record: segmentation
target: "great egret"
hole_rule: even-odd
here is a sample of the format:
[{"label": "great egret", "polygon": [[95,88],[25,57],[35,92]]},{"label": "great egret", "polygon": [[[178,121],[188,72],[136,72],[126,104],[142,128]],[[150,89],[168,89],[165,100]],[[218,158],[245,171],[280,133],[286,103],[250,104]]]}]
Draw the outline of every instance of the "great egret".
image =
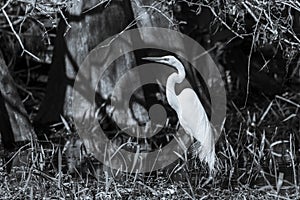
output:
[{"label": "great egret", "polygon": [[212,129],[211,125],[203,106],[195,92],[190,88],[186,88],[178,95],[176,95],[175,90],[175,84],[183,82],[186,74],[183,64],[174,56],[165,56],[161,57],[147,57],[143,58],[143,59],[168,65],[177,69],[178,73],[173,73],[168,77],[166,85],[166,92],[167,100],[170,105],[176,112],[178,116],[179,121],[185,132],[189,134],[195,138],[201,144],[196,151],[201,161],[205,161],[208,165],[210,170],[210,175],[214,168],[215,160],[214,133]]}]

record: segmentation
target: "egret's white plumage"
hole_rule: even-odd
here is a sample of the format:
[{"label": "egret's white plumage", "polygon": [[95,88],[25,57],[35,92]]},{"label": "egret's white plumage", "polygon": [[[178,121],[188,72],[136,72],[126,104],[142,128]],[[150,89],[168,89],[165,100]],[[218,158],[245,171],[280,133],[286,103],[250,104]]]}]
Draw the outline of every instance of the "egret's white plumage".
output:
[{"label": "egret's white plumage", "polygon": [[176,57],[172,56],[166,56],[162,57],[148,57],[144,58],[144,59],[165,64],[174,67],[178,70],[178,73],[173,73],[168,77],[166,87],[166,92],[167,100],[170,105],[176,112],[178,116],[179,121],[181,125],[185,131],[196,139],[201,145],[196,151],[199,156],[200,160],[207,162],[211,172],[213,171],[215,162],[214,133],[212,129],[211,125],[203,106],[195,92],[191,88],[187,88],[183,90],[179,95],[176,95],[175,90],[175,84],[180,83],[184,80],[185,76],[185,72],[184,67],[180,61]]}]

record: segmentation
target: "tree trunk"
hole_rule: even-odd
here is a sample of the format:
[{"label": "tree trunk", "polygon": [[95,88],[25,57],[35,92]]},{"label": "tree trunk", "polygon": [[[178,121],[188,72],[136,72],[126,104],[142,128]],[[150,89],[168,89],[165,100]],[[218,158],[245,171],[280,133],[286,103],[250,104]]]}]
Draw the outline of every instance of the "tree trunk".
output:
[{"label": "tree trunk", "polygon": [[[83,13],[83,11],[88,10],[98,3],[96,0],[91,1],[78,1],[68,10],[68,14],[66,14],[67,20],[71,28],[66,32],[67,26],[64,20],[61,19],[58,29],[52,65],[49,74],[49,80],[46,95],[41,105],[37,116],[34,120],[38,123],[45,124],[60,121],[60,114],[68,118],[72,118],[71,106],[72,104],[72,91],[75,78],[79,67],[90,51],[107,38],[112,36],[124,30],[132,18],[130,6],[127,1],[114,1],[107,5],[100,5],[88,11]],[[100,100],[104,101],[108,99],[118,78],[135,64],[135,58],[132,52],[118,60],[113,64],[107,77],[100,81]],[[91,82],[98,81],[99,77],[95,77],[95,75],[91,75]],[[128,121],[132,120],[132,116],[128,116]]]},{"label": "tree trunk", "polygon": [[13,78],[11,77],[8,69],[6,64],[0,51],[0,114],[0,130],[2,138],[3,143],[5,148],[10,149],[14,147],[14,142],[20,142],[27,141],[35,137],[34,131],[32,127],[26,111],[20,98],[15,86]]}]

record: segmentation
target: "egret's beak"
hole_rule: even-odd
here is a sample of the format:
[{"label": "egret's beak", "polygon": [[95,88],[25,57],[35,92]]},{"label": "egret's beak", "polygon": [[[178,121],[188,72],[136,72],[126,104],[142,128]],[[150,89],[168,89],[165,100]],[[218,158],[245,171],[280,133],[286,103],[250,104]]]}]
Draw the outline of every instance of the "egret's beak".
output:
[{"label": "egret's beak", "polygon": [[162,62],[166,61],[166,59],[159,57],[145,57],[141,59],[155,62]]},{"label": "egret's beak", "polygon": [[169,64],[167,59],[166,58],[158,57],[145,57],[141,59],[151,61],[158,63]]}]

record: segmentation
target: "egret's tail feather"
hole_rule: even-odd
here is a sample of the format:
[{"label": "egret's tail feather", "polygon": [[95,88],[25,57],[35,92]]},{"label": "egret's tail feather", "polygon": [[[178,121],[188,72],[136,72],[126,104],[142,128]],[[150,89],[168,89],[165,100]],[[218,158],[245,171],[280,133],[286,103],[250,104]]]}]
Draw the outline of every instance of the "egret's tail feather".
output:
[{"label": "egret's tail feather", "polygon": [[200,141],[196,140],[190,147],[190,151],[193,157],[197,157],[202,161],[206,162],[208,165],[211,174],[214,170],[215,162],[215,148],[214,139],[210,137],[213,137],[213,133],[211,134],[207,134],[206,136],[208,137],[204,137],[202,141]]}]

